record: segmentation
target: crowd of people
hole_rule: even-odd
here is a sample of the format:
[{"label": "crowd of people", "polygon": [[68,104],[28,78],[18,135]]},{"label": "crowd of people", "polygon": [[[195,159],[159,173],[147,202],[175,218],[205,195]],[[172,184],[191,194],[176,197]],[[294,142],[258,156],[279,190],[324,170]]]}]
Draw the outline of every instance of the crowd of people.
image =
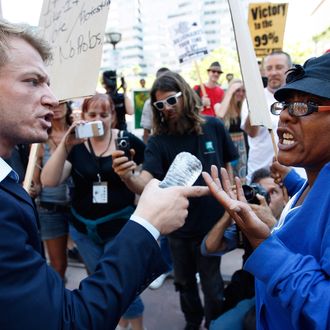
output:
[{"label": "crowd of people", "polygon": [[[80,119],[72,119],[71,102],[58,102],[51,90],[45,64],[51,55],[48,44],[31,29],[0,20],[0,35],[0,251],[0,285],[1,329],[144,329],[143,316],[144,306],[140,294],[148,285],[156,289],[171,273],[186,324],[184,330],[261,329],[329,329],[329,322],[329,232],[330,196],[327,186],[330,170],[329,130],[330,118],[330,53],[309,60],[303,65],[293,65],[289,54],[279,50],[264,57],[265,94],[274,130],[278,135],[278,159],[275,154],[268,129],[251,125],[243,81],[228,73],[228,86],[224,91],[218,83],[223,70],[219,61],[211,63],[207,70],[208,79],[205,84],[190,86],[181,75],[165,67],[158,70],[142,114],[143,140],[128,131],[124,115],[133,113],[125,81],[117,88],[116,71],[103,72],[104,92],[83,99]],[[195,155],[202,164],[203,173],[191,187],[159,187],[175,157],[182,151]],[[64,288],[69,237],[74,241],[89,275],[75,291]],[[220,271],[221,257],[236,248],[244,249],[242,268],[234,273],[230,282],[225,284]],[[27,164],[29,144],[40,142],[31,185],[27,193],[21,186]],[[87,123],[101,124],[102,133],[81,137],[75,133]],[[307,177],[302,177],[295,171],[296,166],[304,169]]]}]

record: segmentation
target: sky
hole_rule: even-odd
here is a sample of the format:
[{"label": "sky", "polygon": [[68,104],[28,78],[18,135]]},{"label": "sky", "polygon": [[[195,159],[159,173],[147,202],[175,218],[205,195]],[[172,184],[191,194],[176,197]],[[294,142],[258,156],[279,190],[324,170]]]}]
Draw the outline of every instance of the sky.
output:
[{"label": "sky", "polygon": [[[330,2],[330,0],[295,0],[281,1],[280,0],[271,2],[289,2],[289,9],[287,19],[285,34],[285,40],[299,40],[303,41],[304,39],[309,38],[316,28],[315,24],[323,24],[320,19],[318,23],[314,20],[313,24],[309,24],[313,10],[322,2]],[[43,0],[0,0],[2,3],[2,8],[3,16],[10,21],[15,22],[25,22],[36,26],[38,23]],[[253,2],[268,2],[265,0],[254,0]],[[322,8],[323,4],[320,9],[321,12]]]},{"label": "sky", "polygon": [[28,0],[30,1],[22,0],[0,0],[2,4],[2,9],[3,17],[12,22],[17,23],[23,22],[28,23],[32,25],[38,25],[39,17],[42,5],[43,0]]}]

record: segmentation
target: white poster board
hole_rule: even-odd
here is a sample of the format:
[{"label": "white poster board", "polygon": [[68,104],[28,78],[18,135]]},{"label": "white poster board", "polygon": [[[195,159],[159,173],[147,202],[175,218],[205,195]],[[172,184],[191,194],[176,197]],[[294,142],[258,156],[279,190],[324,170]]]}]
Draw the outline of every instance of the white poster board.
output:
[{"label": "white poster board", "polygon": [[257,62],[247,21],[241,14],[243,12],[237,0],[228,0],[230,10],[235,34],[237,48],[241,71],[246,91],[246,97],[248,105],[251,124],[256,126],[260,125],[272,130],[273,127],[271,119],[270,110],[268,107],[260,73]]},{"label": "white poster board", "polygon": [[53,59],[48,67],[51,80],[51,87],[58,99],[63,100],[92,95],[95,93],[101,60],[104,35],[109,8],[111,0],[44,0],[39,22],[39,26],[45,39],[52,45],[53,51]]},{"label": "white poster board", "polygon": [[170,31],[175,49],[178,59],[180,64],[191,60],[195,60],[204,56],[208,54],[207,45],[204,35],[204,33],[199,20],[198,17],[189,16],[189,17],[172,18],[170,24]]}]

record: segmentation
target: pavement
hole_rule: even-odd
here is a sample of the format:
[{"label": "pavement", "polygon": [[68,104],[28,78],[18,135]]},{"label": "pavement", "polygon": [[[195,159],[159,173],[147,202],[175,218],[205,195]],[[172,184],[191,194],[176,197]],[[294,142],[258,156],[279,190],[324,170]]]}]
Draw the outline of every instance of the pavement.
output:
[{"label": "pavement", "polygon": [[[175,291],[172,278],[167,278],[162,287],[156,290],[146,289],[141,296],[145,306],[144,317],[144,325],[147,330],[183,330],[185,325],[185,321],[182,313],[180,309],[178,293]],[[222,257],[221,268],[221,272],[225,282],[230,280],[231,276],[235,270],[240,269],[242,264],[242,258],[243,250],[237,249]],[[66,273],[67,280],[66,287],[70,289],[78,288],[80,281],[87,276],[86,270],[82,264],[78,263],[69,262],[69,266]]]}]

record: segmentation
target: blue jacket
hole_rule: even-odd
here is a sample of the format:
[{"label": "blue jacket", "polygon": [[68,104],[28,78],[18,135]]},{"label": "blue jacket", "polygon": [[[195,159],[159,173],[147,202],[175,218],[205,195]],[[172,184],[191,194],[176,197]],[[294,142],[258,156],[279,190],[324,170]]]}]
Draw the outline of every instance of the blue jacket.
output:
[{"label": "blue jacket", "polygon": [[45,259],[41,255],[41,247],[36,220],[36,212],[31,200],[25,191],[11,179],[7,177],[0,184],[0,318],[0,330],[53,330],[66,329],[93,330],[114,329],[120,317],[134,298],[154,279],[166,270],[157,243],[150,233],[140,225],[132,221],[128,222],[114,241],[106,246],[106,251],[97,268],[96,273],[82,281],[78,290],[70,291],[64,288],[64,284],[59,275],[48,266]]},{"label": "blue jacket", "polygon": [[305,182],[306,180],[299,175],[294,169],[291,169],[284,179],[283,183],[287,189],[288,193],[289,196],[293,196],[298,192]]},{"label": "blue jacket", "polygon": [[[256,249],[247,261],[244,268],[255,276],[256,280],[257,329],[286,330],[297,329],[330,329],[330,191],[329,187],[330,179],[330,163],[327,163],[319,174],[312,188],[301,206],[291,208],[282,227],[276,231]],[[298,198],[306,186],[305,184],[294,198]]]}]

